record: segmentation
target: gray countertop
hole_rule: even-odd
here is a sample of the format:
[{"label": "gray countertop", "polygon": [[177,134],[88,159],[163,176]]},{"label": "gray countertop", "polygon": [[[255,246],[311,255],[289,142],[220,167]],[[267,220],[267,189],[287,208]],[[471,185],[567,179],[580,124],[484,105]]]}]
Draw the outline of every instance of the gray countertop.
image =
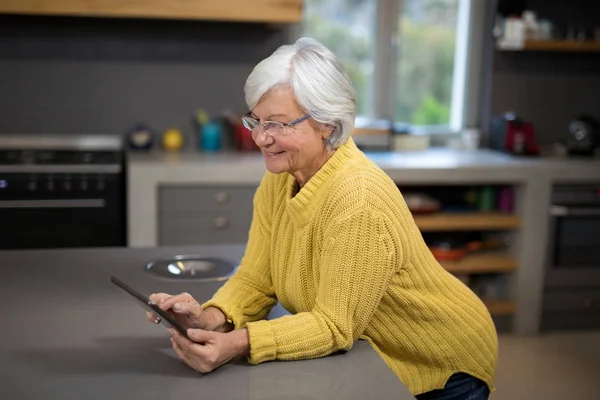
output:
[{"label": "gray countertop", "polygon": [[[475,181],[482,179],[510,182],[521,182],[531,177],[531,174],[550,174],[557,178],[600,177],[600,159],[582,157],[560,158],[538,157],[521,157],[486,149],[472,151],[443,148],[431,148],[423,151],[385,152],[366,152],[367,156],[395,179],[403,179],[413,183],[422,179],[458,179],[464,181]],[[245,152],[203,153],[188,150],[180,153],[157,152],[143,153],[128,153],[128,166],[135,169],[150,168],[165,180],[207,182],[241,183],[258,184],[265,170],[264,162],[261,154],[257,152]],[[198,174],[199,171],[207,171],[211,174]]]},{"label": "gray countertop", "polygon": [[200,301],[207,300],[222,283],[180,282],[156,278],[145,272],[144,267],[151,260],[177,254],[197,254],[208,257],[221,257],[236,262],[241,258],[244,246],[212,246],[188,248],[92,249],[0,252],[0,301],[3,305],[3,339],[0,343],[0,398],[5,399],[140,399],[180,399],[205,398],[238,399],[408,399],[413,398],[398,379],[366,342],[359,341],[349,352],[320,359],[291,362],[274,362],[251,366],[241,363],[227,365],[207,375],[199,375],[179,361],[171,348],[167,333],[161,327],[149,324],[145,319],[143,310],[125,293],[111,284],[109,278],[113,274],[144,294],[159,291],[175,293],[189,291]]},{"label": "gray countertop", "polygon": [[[496,151],[483,149],[472,151],[443,148],[431,148],[425,151],[397,152],[366,152],[367,156],[379,166],[400,186],[439,185],[514,185],[516,189],[516,212],[522,221],[515,249],[515,255],[519,267],[515,273],[514,294],[517,307],[513,325],[515,332],[522,334],[534,334],[539,332],[544,274],[549,234],[549,210],[553,185],[591,182],[600,183],[600,159],[580,157],[566,158],[520,157]],[[161,186],[201,186],[238,185],[256,187],[264,175],[265,165],[261,153],[204,153],[189,150],[181,153],[170,153],[160,152],[128,154],[128,208],[128,245],[132,247],[150,247],[159,245],[159,216],[161,204],[158,197]]]}]

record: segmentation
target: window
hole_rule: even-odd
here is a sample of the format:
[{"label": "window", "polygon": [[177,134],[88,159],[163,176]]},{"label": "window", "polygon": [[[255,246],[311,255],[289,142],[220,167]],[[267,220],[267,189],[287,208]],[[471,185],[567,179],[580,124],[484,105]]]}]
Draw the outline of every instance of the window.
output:
[{"label": "window", "polygon": [[455,132],[463,128],[467,98],[467,60],[469,56],[469,25],[472,19],[471,0],[305,0],[305,16],[301,34],[316,38],[335,52],[344,64],[357,92],[357,124],[378,119],[391,120],[398,124],[411,126],[417,130],[445,132]]},{"label": "window", "polygon": [[373,68],[373,50],[375,43],[374,33],[376,20],[376,2],[371,0],[306,0],[304,34],[320,41],[337,55],[343,63],[357,93],[357,114],[366,116],[371,114],[370,105],[372,100],[371,95]]},{"label": "window", "polygon": [[393,115],[395,120],[417,125],[450,125],[450,118],[456,37],[458,0],[406,0],[400,17],[399,36],[402,43],[397,63],[397,80]]}]

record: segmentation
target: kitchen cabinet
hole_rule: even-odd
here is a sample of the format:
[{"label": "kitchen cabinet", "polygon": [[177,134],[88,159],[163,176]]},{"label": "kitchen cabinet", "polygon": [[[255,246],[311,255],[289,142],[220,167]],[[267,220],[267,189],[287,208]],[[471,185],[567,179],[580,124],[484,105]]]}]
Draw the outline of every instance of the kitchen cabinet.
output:
[{"label": "kitchen cabinet", "polygon": [[590,329],[600,329],[600,288],[595,288],[583,289],[546,290],[544,294],[542,321],[541,329],[545,331]]},{"label": "kitchen cabinet", "polygon": [[545,280],[541,323],[542,331],[586,329],[600,329],[600,256],[597,251],[600,241],[597,234],[600,229],[600,180],[584,184],[559,184],[553,186],[549,216],[550,220],[545,261]]},{"label": "kitchen cabinet", "polygon": [[163,246],[178,245],[203,245],[229,243],[237,243],[246,244],[248,237],[248,232],[252,221],[253,201],[256,186],[203,185],[199,186],[172,186],[166,185],[159,188],[159,245]]},{"label": "kitchen cabinet", "polygon": [[[252,219],[253,199],[257,185],[221,184],[163,184],[158,188],[158,246],[202,245],[238,243],[245,244]],[[520,217],[514,214],[491,211],[485,212],[475,210],[470,212],[440,212],[424,215],[415,214],[415,222],[422,232],[484,231],[514,231],[520,228]],[[488,275],[504,276],[517,270],[517,260],[505,249],[500,250],[476,252],[455,261],[440,261],[441,265],[451,273],[470,281],[477,281],[477,276]],[[513,299],[495,296],[487,298],[487,292],[493,293],[488,281],[486,288],[479,291],[491,314],[495,317],[505,317],[508,322],[515,312],[516,305]],[[505,280],[500,278],[497,282],[491,282],[492,286],[502,286]]]},{"label": "kitchen cabinet", "polygon": [[46,15],[92,17],[143,18],[172,19],[205,20],[239,22],[280,23],[297,23],[301,21],[302,7],[302,0],[222,0],[218,1],[210,0],[67,0],[0,0],[0,13],[12,14]]}]

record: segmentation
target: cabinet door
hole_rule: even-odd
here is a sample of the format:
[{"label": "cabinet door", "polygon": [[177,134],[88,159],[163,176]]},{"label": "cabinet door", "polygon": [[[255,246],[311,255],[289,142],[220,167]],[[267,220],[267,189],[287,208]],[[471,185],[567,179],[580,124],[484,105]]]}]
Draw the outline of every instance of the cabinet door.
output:
[{"label": "cabinet door", "polygon": [[227,210],[252,210],[253,204],[253,198],[257,187],[251,186],[237,186],[207,185],[205,186],[161,186],[159,193],[159,210],[170,215],[179,215],[184,216],[199,211],[217,211],[221,212]]},{"label": "cabinet door", "polygon": [[256,186],[164,186],[159,189],[159,245],[195,245],[233,243],[246,243],[252,218],[253,200]]},{"label": "cabinet door", "polygon": [[600,328],[600,289],[586,290],[581,289],[579,290],[557,291],[548,291],[544,295],[542,322],[542,331],[579,329],[596,329]]}]

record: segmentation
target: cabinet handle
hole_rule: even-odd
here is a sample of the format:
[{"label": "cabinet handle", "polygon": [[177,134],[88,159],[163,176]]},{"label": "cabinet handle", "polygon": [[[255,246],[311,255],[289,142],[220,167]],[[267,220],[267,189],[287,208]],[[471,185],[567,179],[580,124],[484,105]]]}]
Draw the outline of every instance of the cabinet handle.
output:
[{"label": "cabinet handle", "polygon": [[214,221],[214,226],[219,229],[227,227],[229,224],[229,222],[227,218],[223,217],[216,217]]},{"label": "cabinet handle", "polygon": [[591,297],[586,297],[588,298],[584,298],[583,303],[583,307],[586,308],[591,308],[594,304],[595,303],[593,298]]},{"label": "cabinet handle", "polygon": [[220,192],[215,193],[215,198],[218,204],[222,204],[228,202],[229,200],[229,195],[227,192],[223,191],[218,191]]}]

